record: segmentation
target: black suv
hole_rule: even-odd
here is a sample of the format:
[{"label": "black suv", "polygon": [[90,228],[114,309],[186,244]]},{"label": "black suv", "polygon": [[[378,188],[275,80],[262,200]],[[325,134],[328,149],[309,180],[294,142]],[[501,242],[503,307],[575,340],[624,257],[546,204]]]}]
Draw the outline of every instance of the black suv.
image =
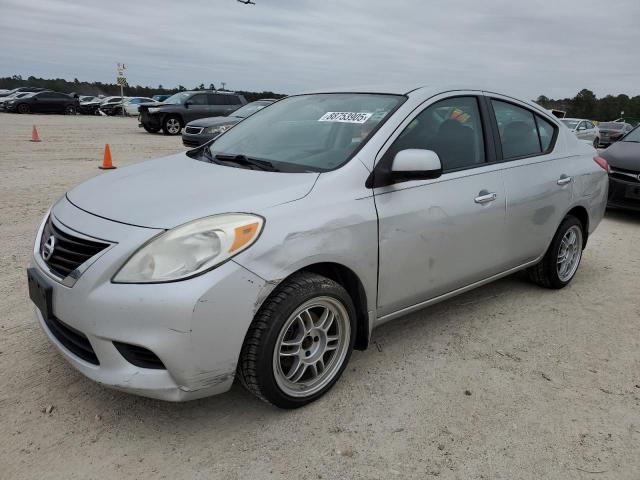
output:
[{"label": "black suv", "polygon": [[188,91],[176,93],[161,103],[148,103],[139,105],[139,126],[143,127],[147,132],[155,133],[162,129],[165,135],[178,135],[186,123],[200,118],[216,116],[226,116],[247,103],[246,99],[241,95],[230,92],[225,92],[206,90]]}]

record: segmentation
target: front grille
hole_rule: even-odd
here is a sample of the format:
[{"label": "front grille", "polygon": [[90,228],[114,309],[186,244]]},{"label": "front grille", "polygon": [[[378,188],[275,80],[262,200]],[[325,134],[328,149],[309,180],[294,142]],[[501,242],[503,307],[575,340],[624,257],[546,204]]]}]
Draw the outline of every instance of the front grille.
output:
[{"label": "front grille", "polygon": [[[66,233],[54,225],[50,216],[43,230],[40,245],[40,253],[43,259],[52,272],[64,278],[85,262],[95,255],[109,246],[109,244],[96,241],[89,240]],[[43,249],[53,236],[53,253],[47,260],[43,254]]]},{"label": "front grille", "polygon": [[162,361],[151,351],[143,347],[115,341],[113,343],[116,348],[129,363],[142,368],[155,369],[166,369]]},{"label": "front grille", "polygon": [[44,318],[45,323],[55,338],[66,348],[75,355],[89,363],[96,365],[100,364],[95,352],[86,336],[82,333],[65,324],[56,318],[53,317],[49,318]]},{"label": "front grille", "polygon": [[629,182],[636,183],[640,183],[639,172],[635,172],[631,170],[622,169],[618,168],[610,168],[610,176],[613,178]]},{"label": "front grille", "polygon": [[200,127],[187,126],[185,129],[185,133],[192,134],[198,134],[202,133],[203,129],[204,128]]}]

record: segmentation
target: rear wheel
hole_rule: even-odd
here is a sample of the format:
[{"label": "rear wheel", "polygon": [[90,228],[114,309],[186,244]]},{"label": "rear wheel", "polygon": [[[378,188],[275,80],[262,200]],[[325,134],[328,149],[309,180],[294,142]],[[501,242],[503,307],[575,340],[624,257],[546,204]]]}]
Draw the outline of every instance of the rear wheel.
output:
[{"label": "rear wheel", "polygon": [[594,140],[593,144],[594,148],[598,149],[599,147],[599,139],[597,136]]},{"label": "rear wheel", "polygon": [[559,289],[568,285],[575,275],[582,257],[584,233],[581,222],[575,217],[568,215],[558,229],[548,250],[542,260],[537,264],[529,269],[529,276],[532,281],[546,288]]},{"label": "rear wheel", "polygon": [[17,112],[22,114],[26,114],[31,113],[31,109],[29,105],[22,103],[24,104],[19,104],[17,107]]},{"label": "rear wheel", "polygon": [[68,115],[74,115],[76,114],[76,110],[75,106],[71,105],[67,105],[69,106],[65,107],[64,113]]},{"label": "rear wheel", "polygon": [[181,133],[182,127],[182,122],[180,118],[173,115],[169,115],[164,119],[162,127],[163,131],[165,135],[177,135]]},{"label": "rear wheel", "polygon": [[282,284],[262,306],[251,324],[242,348],[238,370],[240,380],[247,389],[261,399],[281,408],[298,408],[315,400],[328,391],[340,377],[351,355],[355,338],[355,308],[349,294],[341,285],[327,278],[313,273],[303,272],[293,276]]}]

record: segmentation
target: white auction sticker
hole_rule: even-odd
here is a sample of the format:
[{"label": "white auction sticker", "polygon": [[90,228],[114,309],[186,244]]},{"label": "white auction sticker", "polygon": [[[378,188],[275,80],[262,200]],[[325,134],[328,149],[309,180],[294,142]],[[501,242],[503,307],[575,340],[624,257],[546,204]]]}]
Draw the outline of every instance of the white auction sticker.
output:
[{"label": "white auction sticker", "polygon": [[365,123],[372,115],[372,113],[358,112],[327,112],[317,121],[326,122],[356,123],[360,124]]}]

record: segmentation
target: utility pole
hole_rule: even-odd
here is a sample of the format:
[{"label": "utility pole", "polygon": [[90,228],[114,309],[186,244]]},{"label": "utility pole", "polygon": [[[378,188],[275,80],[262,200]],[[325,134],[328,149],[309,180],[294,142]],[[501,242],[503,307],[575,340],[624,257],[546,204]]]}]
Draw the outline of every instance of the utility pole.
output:
[{"label": "utility pole", "polygon": [[226,84],[225,82],[221,82],[223,92],[225,89]]}]

